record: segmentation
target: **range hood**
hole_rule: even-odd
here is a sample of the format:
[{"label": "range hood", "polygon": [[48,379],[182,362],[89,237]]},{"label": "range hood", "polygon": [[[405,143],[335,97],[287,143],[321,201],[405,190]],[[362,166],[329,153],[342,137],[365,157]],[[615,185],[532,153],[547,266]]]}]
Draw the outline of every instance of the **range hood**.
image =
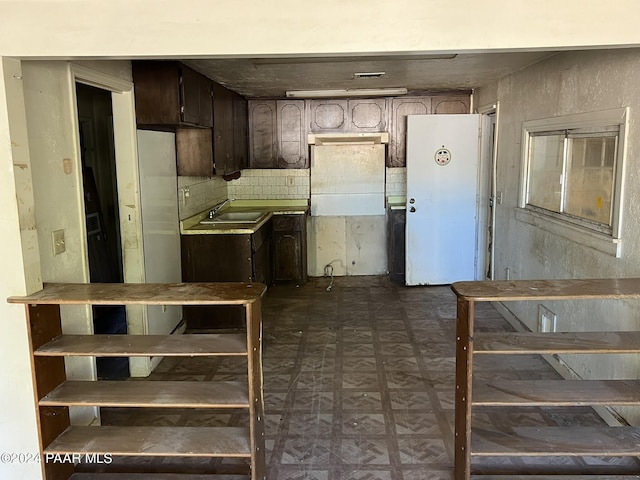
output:
[{"label": "range hood", "polygon": [[308,144],[320,146],[325,145],[358,144],[368,145],[379,144],[389,144],[389,132],[367,132],[365,133],[335,133],[313,134],[308,134]]},{"label": "range hood", "polygon": [[371,132],[373,133],[313,134],[309,135],[309,142],[311,149],[310,195],[312,216],[365,216],[385,214],[385,145],[389,139],[388,132]]}]

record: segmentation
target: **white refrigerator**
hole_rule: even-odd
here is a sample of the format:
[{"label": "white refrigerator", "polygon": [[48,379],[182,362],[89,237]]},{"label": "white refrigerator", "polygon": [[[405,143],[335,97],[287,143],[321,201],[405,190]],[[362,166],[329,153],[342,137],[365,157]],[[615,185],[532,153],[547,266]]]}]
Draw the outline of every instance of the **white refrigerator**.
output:
[{"label": "white refrigerator", "polygon": [[408,115],[407,120],[407,153],[406,254],[406,285],[438,285],[475,279],[477,250],[479,125],[480,115]]},{"label": "white refrigerator", "polygon": [[[140,188],[141,216],[144,258],[144,282],[149,283],[174,283],[181,282],[181,258],[177,187],[175,133],[137,130]],[[147,306],[146,334],[168,334],[174,330],[182,318],[182,306],[158,306]]]}]

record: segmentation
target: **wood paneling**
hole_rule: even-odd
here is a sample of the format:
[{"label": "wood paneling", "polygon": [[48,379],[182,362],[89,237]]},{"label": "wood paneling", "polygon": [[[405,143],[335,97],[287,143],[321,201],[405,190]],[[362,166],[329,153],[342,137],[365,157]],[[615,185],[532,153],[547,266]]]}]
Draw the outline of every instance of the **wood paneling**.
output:
[{"label": "wood paneling", "polygon": [[349,122],[348,131],[353,132],[382,132],[387,131],[388,99],[384,98],[374,98],[372,99],[350,99],[348,102],[348,116]]},{"label": "wood paneling", "polygon": [[289,168],[308,168],[308,148],[306,136],[305,115],[305,105],[304,100],[277,100],[277,121],[278,167]]},{"label": "wood paneling", "polygon": [[406,164],[406,134],[407,130],[406,123],[406,115],[431,114],[431,97],[398,97],[391,100],[391,131],[387,166],[392,167],[404,167]]},{"label": "wood paneling", "polygon": [[59,454],[86,453],[131,456],[165,456],[202,457],[250,457],[251,453],[248,429],[235,427],[119,427],[112,426],[92,427],[74,427],[69,428],[46,449],[47,453]]},{"label": "wood paneling", "polygon": [[76,304],[111,305],[143,304],[150,305],[179,305],[202,304],[206,305],[229,304],[244,304],[256,301],[266,292],[266,286],[259,284],[250,284],[239,282],[228,282],[220,281],[216,283],[186,283],[163,284],[144,283],[72,284],[58,284],[54,283],[46,284],[44,289],[31,295],[20,297],[8,297],[8,303],[38,304],[38,310],[43,305],[63,305]]},{"label": "wood paneling", "polygon": [[344,99],[326,99],[321,100],[309,100],[310,124],[310,133],[342,133],[348,131],[348,100]]},{"label": "wood paneling", "polygon": [[472,438],[472,456],[515,456],[519,457],[534,456],[591,456],[604,457],[627,456],[640,456],[640,427],[578,427],[512,427],[512,433],[508,433],[482,429],[475,429]]},{"label": "wood paneling", "polygon": [[36,356],[98,356],[102,357],[135,356],[239,356],[246,355],[246,342],[241,334],[195,334],[191,335],[63,335],[44,345],[34,352]]},{"label": "wood paneling", "polygon": [[176,140],[177,174],[180,176],[197,176],[210,177],[214,174],[213,161],[212,138],[212,128],[176,128]]},{"label": "wood paneling", "polygon": [[249,102],[249,116],[250,164],[251,168],[275,168],[277,163],[276,143],[277,135],[277,128],[276,115],[277,109],[275,100],[253,100]]},{"label": "wood paneling", "polygon": [[185,408],[249,408],[249,403],[246,384],[236,382],[209,382],[173,381],[151,382],[96,381],[66,381],[39,401],[41,406],[73,406],[150,407]]},{"label": "wood paneling", "polygon": [[640,405],[640,381],[635,380],[524,380],[522,381],[504,381],[479,385],[475,387],[473,397],[473,405],[482,406],[565,406],[619,405],[634,406]]}]

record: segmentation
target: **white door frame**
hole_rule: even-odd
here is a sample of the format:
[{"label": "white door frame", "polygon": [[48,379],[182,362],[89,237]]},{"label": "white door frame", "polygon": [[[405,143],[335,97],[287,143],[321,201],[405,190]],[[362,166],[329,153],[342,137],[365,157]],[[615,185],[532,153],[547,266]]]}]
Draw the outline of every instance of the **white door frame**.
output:
[{"label": "white door frame", "polygon": [[[495,265],[495,246],[496,232],[495,228],[496,194],[497,164],[497,156],[499,113],[499,101],[478,107],[474,111],[481,115],[481,134],[478,201],[478,226],[477,239],[478,253],[476,279],[481,280],[493,280]],[[490,127],[493,122],[495,125],[493,132]]]},{"label": "white door frame", "polygon": [[[70,68],[73,82],[88,85],[111,92],[113,119],[113,127],[120,226],[124,283],[144,283],[144,262],[140,208],[139,182],[134,89],[133,83],[83,66],[71,63]],[[126,307],[128,334],[148,334],[147,311],[142,305],[130,305]],[[150,361],[147,357],[130,359],[130,376],[147,376],[150,372]],[[73,134],[78,151],[80,151],[79,124],[76,110],[74,116]],[[88,273],[88,253],[84,251],[85,268]],[[86,250],[86,226],[82,225],[84,244]],[[73,88],[73,101],[76,106],[75,88]],[[81,208],[84,209],[84,202],[81,201]]]}]

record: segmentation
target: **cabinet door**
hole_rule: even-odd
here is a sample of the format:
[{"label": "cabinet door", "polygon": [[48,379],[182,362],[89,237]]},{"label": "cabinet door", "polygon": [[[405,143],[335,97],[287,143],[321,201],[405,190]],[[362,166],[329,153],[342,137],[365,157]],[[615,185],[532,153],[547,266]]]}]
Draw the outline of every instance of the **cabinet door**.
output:
[{"label": "cabinet door", "polygon": [[305,283],[307,279],[307,274],[306,257],[307,253],[306,244],[306,215],[275,215],[273,220],[274,256],[275,282],[290,282]]},{"label": "cabinet door", "polygon": [[181,106],[181,118],[184,123],[207,127],[212,127],[211,87],[211,81],[202,75],[186,66],[181,65],[181,77],[180,88],[182,105]]},{"label": "cabinet door", "polygon": [[394,283],[405,284],[405,238],[406,216],[406,210],[402,209],[389,210],[388,253],[388,266],[390,278]]},{"label": "cabinet door", "polygon": [[348,132],[382,132],[387,130],[387,106],[388,100],[384,98],[378,98],[376,99],[351,99],[348,101],[349,123]]},{"label": "cabinet door", "polygon": [[301,254],[302,244],[300,232],[274,232],[275,250],[275,282],[299,281],[302,277]]},{"label": "cabinet door", "polygon": [[407,115],[422,114],[431,114],[431,97],[403,97],[401,98],[393,98],[391,104],[391,130],[389,151],[387,167],[404,167],[406,164],[406,119]]},{"label": "cabinet door", "polygon": [[333,133],[348,132],[348,101],[336,99],[322,100],[311,100],[309,104],[310,106],[310,131],[313,133]]},{"label": "cabinet door", "polygon": [[233,98],[233,158],[231,168],[228,174],[248,167],[248,110],[247,101],[243,96],[234,93]]},{"label": "cabinet door", "polygon": [[308,168],[308,148],[306,140],[305,117],[305,105],[304,100],[277,100],[277,107],[278,161],[277,167],[285,168]]},{"label": "cabinet door", "polygon": [[276,168],[276,138],[277,134],[276,111],[276,100],[253,100],[249,102],[249,133],[250,143],[249,148],[251,168]]},{"label": "cabinet door", "polygon": [[466,114],[470,113],[470,99],[468,95],[466,96],[445,96],[433,97],[432,101],[433,109],[433,113],[438,114]]},{"label": "cabinet door", "polygon": [[176,152],[177,174],[180,176],[204,176],[211,177],[213,173],[212,128],[181,127],[176,129]]},{"label": "cabinet door", "polygon": [[231,173],[232,169],[233,155],[233,136],[234,132],[233,117],[233,99],[232,92],[221,85],[215,84],[213,94],[214,123],[213,132],[213,154],[217,174],[224,174]]},{"label": "cabinet door", "polygon": [[135,94],[136,123],[141,126],[150,125],[177,125],[181,122],[180,111],[181,104],[180,91],[180,78],[178,62],[162,61],[132,61],[132,72]]}]

